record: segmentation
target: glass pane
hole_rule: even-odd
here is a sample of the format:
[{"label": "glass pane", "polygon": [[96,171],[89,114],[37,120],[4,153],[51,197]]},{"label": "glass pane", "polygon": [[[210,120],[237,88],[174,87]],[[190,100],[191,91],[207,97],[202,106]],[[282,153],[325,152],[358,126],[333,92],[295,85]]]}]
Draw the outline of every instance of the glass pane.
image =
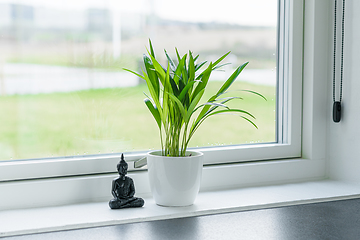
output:
[{"label": "glass pane", "polygon": [[164,49],[175,59],[175,46],[182,55],[191,50],[195,55],[200,54],[199,61],[214,61],[226,52],[232,53],[223,61],[231,63],[212,75],[209,87],[203,101],[216,92],[234,69],[246,61],[250,62],[233,86],[232,90],[246,89],[259,92],[266,97],[267,102],[253,94],[238,92],[245,99],[232,103],[255,115],[258,129],[237,116],[225,115],[211,117],[200,127],[191,142],[191,146],[208,146],[268,142],[275,142],[275,135],[277,11],[277,0],[224,0],[219,4],[210,4],[205,0],[186,0],[180,1],[164,0],[101,1],[69,0],[21,0],[15,1],[0,1],[0,160],[40,158],[158,149],[160,145],[157,125],[143,102],[146,85],[141,79],[123,70],[127,68],[140,72],[142,57],[151,38],[158,57],[165,61]]}]

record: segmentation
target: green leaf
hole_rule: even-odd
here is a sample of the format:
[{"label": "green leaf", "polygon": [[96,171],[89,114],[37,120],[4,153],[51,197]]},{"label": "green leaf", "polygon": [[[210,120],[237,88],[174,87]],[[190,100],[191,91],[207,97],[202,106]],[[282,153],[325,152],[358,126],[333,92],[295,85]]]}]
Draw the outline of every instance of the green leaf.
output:
[{"label": "green leaf", "polygon": [[183,100],[184,106],[188,107],[190,104],[190,96],[188,91],[185,95],[184,99]]},{"label": "green leaf", "polygon": [[159,96],[160,88],[159,80],[153,65],[150,59],[150,58],[145,55],[144,54],[143,59],[147,74],[152,85],[155,91],[157,96]]},{"label": "green leaf", "polygon": [[169,97],[175,102],[179,109],[183,117],[184,119],[186,115],[186,110],[183,105],[177,97],[170,93],[169,92]]},{"label": "green leaf", "polygon": [[[238,109],[226,109],[224,110],[219,110],[215,112],[211,112],[214,110],[210,110],[206,113],[201,116],[200,118],[200,114],[197,120],[196,121],[195,120],[190,130],[190,132],[195,132],[202,122],[209,117],[215,115],[227,113],[234,112],[242,113],[250,116],[255,119],[255,117],[250,113],[246,111]],[[239,117],[241,117],[248,120],[249,121],[254,125],[254,123],[250,120],[245,117],[241,116]],[[216,108],[215,106],[214,108]]]},{"label": "green leaf", "polygon": [[151,56],[155,58],[155,54],[153,48],[151,40],[149,39],[150,50],[151,52]]},{"label": "green leaf", "polygon": [[237,68],[234,72],[222,86],[219,90],[216,95],[218,96],[226,91],[232,84],[236,79],[241,72],[246,66],[248,63],[248,61]]},{"label": "green leaf", "polygon": [[255,119],[255,117],[250,113],[244,110],[236,109],[226,109],[222,110],[219,110],[215,112],[208,114],[207,117],[218,114],[223,113],[232,112],[236,112],[245,114],[250,116]]},{"label": "green leaf", "polygon": [[[258,129],[257,125],[251,120],[248,118],[240,115],[236,115],[244,119],[249,122],[257,129]],[[214,113],[207,116],[208,117],[216,115],[225,114],[230,114],[232,113],[226,112],[221,113],[217,112],[214,112]],[[231,114],[233,115],[235,115],[235,114]]]},{"label": "green leaf", "polygon": [[153,86],[150,80],[146,74],[147,73],[143,72],[147,86],[151,95],[153,100],[158,108],[161,109],[161,106],[159,96],[156,92],[156,91]]},{"label": "green leaf", "polygon": [[170,58],[166,50],[164,50],[166,56],[168,61],[170,64],[171,69],[174,73],[176,69],[176,66],[172,59]]},{"label": "green leaf", "polygon": [[154,108],[154,106],[148,98],[144,99],[144,101],[146,105],[152,114],[157,123],[157,124],[159,128],[160,130],[161,128],[161,121],[160,114],[157,108],[156,109],[156,105]]},{"label": "green leaf", "polygon": [[145,80],[144,76],[142,76],[139,74],[131,70],[124,68],[122,69],[136,75],[137,76]]},{"label": "green leaf", "polygon": [[182,101],[186,94],[187,92],[188,94],[189,90],[195,83],[200,82],[199,80],[194,80],[192,81],[191,81],[187,84],[186,85],[182,90],[179,96],[179,100]]},{"label": "green leaf", "polygon": [[201,67],[207,63],[207,61],[204,61],[200,63],[195,66],[195,72],[199,70]]},{"label": "green leaf", "polygon": [[168,115],[171,110],[171,106],[169,100],[169,93],[171,88],[170,79],[170,73],[169,69],[170,67],[168,62],[168,64],[166,74],[164,81],[163,88],[164,86],[163,95],[163,108],[164,116],[168,116]]},{"label": "green leaf", "polygon": [[226,64],[222,64],[213,68],[213,70],[216,70],[224,66],[232,64],[230,63],[224,63]]},{"label": "green leaf", "polygon": [[251,120],[243,116],[239,116],[242,118],[246,120],[251,123],[254,127],[258,129],[257,125]]},{"label": "green leaf", "polygon": [[[182,76],[181,81],[182,79],[183,83],[187,84],[188,82],[188,73],[186,65],[186,61],[184,61],[182,69]],[[186,59],[187,54],[184,55],[185,59]]]},{"label": "green leaf", "polygon": [[182,92],[185,87],[185,84],[181,81],[179,81],[178,84],[179,91]]},{"label": "green leaf", "polygon": [[265,97],[261,94],[257,92],[249,90],[239,90],[242,91],[247,92],[257,95],[261,97],[265,100],[267,101],[266,97]]},{"label": "green leaf", "polygon": [[[177,66],[176,70],[174,74],[174,80],[177,84],[178,83],[180,78],[181,78],[183,67],[186,60],[187,55],[186,54],[179,60],[179,64]],[[185,83],[184,84],[185,86]]]},{"label": "green leaf", "polygon": [[194,99],[201,90],[205,88],[208,82],[212,69],[212,64],[211,62],[206,70],[205,69],[201,78],[201,82],[197,85],[192,95],[191,94],[191,99]]},{"label": "green leaf", "polygon": [[189,65],[188,69],[189,77],[188,82],[193,81],[195,78],[195,65],[193,57],[191,52],[189,50]]},{"label": "green leaf", "polygon": [[231,100],[237,99],[242,100],[244,99],[241,97],[228,97],[224,98],[217,99],[214,101],[221,101],[222,104],[223,102],[223,104]]},{"label": "green leaf", "polygon": [[223,60],[226,56],[230,54],[230,51],[228,52],[222,56],[216,61],[213,63],[213,65],[214,67]]},{"label": "green leaf", "polygon": [[[230,101],[230,100],[237,99],[243,99],[239,97],[229,97],[227,98],[219,99],[213,100],[215,101],[205,103],[198,106],[195,110],[196,111],[200,108],[205,106],[208,105],[212,106],[214,106],[210,108],[207,106],[206,110],[207,109],[208,109],[207,111],[203,111],[202,114],[203,115],[209,114],[210,113],[215,110],[215,109],[219,107],[223,107],[229,109],[229,107],[224,104]],[[219,100],[224,100],[219,103],[214,102],[216,101],[221,101]]]},{"label": "green leaf", "polygon": [[172,88],[172,92],[176,95],[174,96],[179,96],[180,92],[175,82],[172,78],[173,77],[169,76],[169,80]]},{"label": "green leaf", "polygon": [[175,48],[177,57],[179,62],[180,62],[181,58],[177,48]]},{"label": "green leaf", "polygon": [[187,115],[185,117],[185,122],[188,122],[190,119],[192,115],[196,110],[194,110],[197,105],[199,102],[201,98],[204,93],[205,89],[202,89],[192,101],[190,104],[189,109],[188,107]]},{"label": "green leaf", "polygon": [[194,61],[196,62],[199,56],[199,53],[196,57],[195,55]]},{"label": "green leaf", "polygon": [[202,105],[207,105],[219,107],[223,107],[229,109],[229,107],[221,103],[212,102],[208,102]]},{"label": "green leaf", "polygon": [[164,85],[165,77],[166,77],[166,73],[165,73],[164,69],[152,55],[150,55],[153,65],[158,76],[162,84]]}]

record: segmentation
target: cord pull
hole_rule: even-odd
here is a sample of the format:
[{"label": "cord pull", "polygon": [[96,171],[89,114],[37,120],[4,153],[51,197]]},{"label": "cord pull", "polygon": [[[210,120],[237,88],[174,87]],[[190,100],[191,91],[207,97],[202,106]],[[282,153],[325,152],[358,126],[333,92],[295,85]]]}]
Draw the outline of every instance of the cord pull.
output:
[{"label": "cord pull", "polygon": [[335,103],[334,101],[333,108],[333,121],[337,123],[340,122],[341,118],[341,102],[337,101]]}]

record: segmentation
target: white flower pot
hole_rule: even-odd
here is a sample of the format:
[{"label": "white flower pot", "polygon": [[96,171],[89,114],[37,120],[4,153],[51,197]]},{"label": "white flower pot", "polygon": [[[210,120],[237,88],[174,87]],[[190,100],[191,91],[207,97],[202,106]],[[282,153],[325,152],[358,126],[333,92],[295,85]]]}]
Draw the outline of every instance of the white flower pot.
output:
[{"label": "white flower pot", "polygon": [[158,205],[165,206],[187,206],[193,204],[199,191],[202,173],[203,163],[203,153],[194,151],[186,152],[192,155],[188,157],[169,157],[161,156],[161,151],[148,152],[147,159],[148,171],[151,190],[155,201]]}]

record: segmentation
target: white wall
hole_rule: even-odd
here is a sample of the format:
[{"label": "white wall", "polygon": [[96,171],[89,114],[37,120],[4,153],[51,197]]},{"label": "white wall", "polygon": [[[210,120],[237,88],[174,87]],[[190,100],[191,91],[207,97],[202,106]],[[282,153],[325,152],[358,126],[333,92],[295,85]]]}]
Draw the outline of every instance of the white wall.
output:
[{"label": "white wall", "polygon": [[[328,93],[329,111],[327,123],[328,131],[327,138],[328,145],[329,175],[331,178],[339,180],[360,182],[360,26],[360,1],[356,0],[347,0],[346,5],[345,34],[344,61],[343,100],[343,115],[340,123],[334,123],[331,118],[332,96],[332,83]],[[342,15],[338,13],[338,19]],[[332,78],[332,73],[329,77]]]}]

